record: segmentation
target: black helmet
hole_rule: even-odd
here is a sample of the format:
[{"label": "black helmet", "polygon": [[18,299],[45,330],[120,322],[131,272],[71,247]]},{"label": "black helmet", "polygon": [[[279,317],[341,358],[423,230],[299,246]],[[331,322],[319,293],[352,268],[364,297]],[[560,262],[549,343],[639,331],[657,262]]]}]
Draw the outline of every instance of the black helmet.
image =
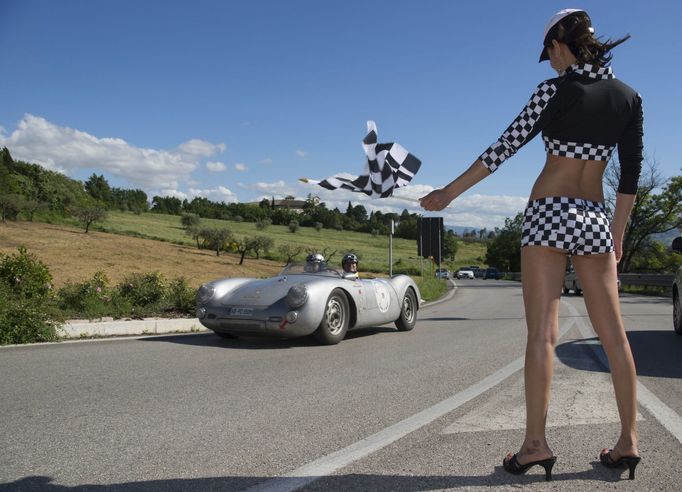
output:
[{"label": "black helmet", "polygon": [[348,253],[343,257],[342,261],[342,265],[344,265],[349,262],[358,263],[358,256],[352,253]]},{"label": "black helmet", "polygon": [[325,261],[324,257],[319,253],[310,253],[306,258],[306,262],[309,263],[321,263]]}]

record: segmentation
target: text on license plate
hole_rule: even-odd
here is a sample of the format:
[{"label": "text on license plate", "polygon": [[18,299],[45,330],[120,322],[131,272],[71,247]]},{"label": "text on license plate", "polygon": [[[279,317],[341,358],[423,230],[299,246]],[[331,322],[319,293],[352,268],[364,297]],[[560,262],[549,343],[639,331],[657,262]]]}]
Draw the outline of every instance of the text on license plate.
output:
[{"label": "text on license plate", "polygon": [[230,307],[232,308],[227,308],[227,313],[228,315],[245,316],[251,316],[253,313],[253,308],[248,308]]}]

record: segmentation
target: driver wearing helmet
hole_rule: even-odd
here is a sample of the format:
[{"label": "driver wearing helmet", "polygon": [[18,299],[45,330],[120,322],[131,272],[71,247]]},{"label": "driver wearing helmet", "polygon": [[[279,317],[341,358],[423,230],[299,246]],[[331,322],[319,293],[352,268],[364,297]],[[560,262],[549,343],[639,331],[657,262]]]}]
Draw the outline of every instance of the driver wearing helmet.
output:
[{"label": "driver wearing helmet", "polygon": [[324,258],[321,254],[317,253],[310,253],[306,258],[305,272],[312,273],[316,273],[326,269],[326,263]]},{"label": "driver wearing helmet", "polygon": [[350,279],[358,279],[358,270],[357,272],[358,259],[357,255],[351,253],[347,253],[342,260],[343,274],[343,278]]}]

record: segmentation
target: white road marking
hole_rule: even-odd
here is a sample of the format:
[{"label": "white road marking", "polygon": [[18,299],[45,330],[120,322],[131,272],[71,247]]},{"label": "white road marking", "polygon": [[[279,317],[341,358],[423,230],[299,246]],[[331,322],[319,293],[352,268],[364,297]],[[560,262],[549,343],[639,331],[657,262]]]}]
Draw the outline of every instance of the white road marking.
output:
[{"label": "white road marking", "polygon": [[[637,384],[638,402],[645,408],[682,444],[682,417],[664,403],[649,390],[638,380]],[[567,303],[564,303],[568,308],[572,315],[576,317],[576,324],[583,338],[593,338],[597,336],[592,329],[586,325],[576,308]],[[590,346],[600,362],[605,368],[609,367],[606,355],[600,344],[590,344]]]},{"label": "white road marking", "polygon": [[[327,476],[359,459],[377,451],[412,432],[432,422],[492,388],[522,368],[524,364],[524,357],[520,357],[501,369],[464,390],[420,412],[336,452],[331,453],[286,474],[246,489],[249,492],[282,492],[293,491],[311,483],[322,477]],[[564,321],[560,331],[560,339],[565,334],[575,321],[569,318]]]}]

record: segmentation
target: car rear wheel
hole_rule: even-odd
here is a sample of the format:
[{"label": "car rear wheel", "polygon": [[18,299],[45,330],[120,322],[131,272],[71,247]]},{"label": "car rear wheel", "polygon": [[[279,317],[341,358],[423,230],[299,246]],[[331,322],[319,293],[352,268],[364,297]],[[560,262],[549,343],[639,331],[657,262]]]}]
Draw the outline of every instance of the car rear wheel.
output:
[{"label": "car rear wheel", "polygon": [[674,329],[677,334],[682,335],[682,302],[679,293],[676,293],[674,297],[673,318]]},{"label": "car rear wheel", "polygon": [[574,281],[573,284],[573,290],[576,296],[577,295],[581,295],[582,291],[580,288],[579,289]]},{"label": "car rear wheel", "polygon": [[316,340],[321,343],[327,345],[337,344],[344,339],[348,329],[350,313],[348,301],[344,292],[340,289],[334,289],[331,293],[326,303],[323,318],[318,328],[314,333]]},{"label": "car rear wheel", "polygon": [[415,295],[411,288],[408,288],[403,298],[400,316],[395,322],[396,326],[399,331],[409,331],[413,329],[416,323],[417,308],[417,304]]}]

